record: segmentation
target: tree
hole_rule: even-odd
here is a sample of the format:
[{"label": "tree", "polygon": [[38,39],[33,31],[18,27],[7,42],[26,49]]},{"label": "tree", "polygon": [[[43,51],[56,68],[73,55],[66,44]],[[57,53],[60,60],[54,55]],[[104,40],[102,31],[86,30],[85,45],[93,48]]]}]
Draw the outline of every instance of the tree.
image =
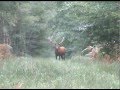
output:
[{"label": "tree", "polygon": [[[95,44],[99,43],[99,44],[103,45],[103,51],[110,55],[113,55],[111,56],[115,55],[115,53],[119,54],[120,52],[118,51],[119,45],[118,46],[119,42],[119,24],[118,20],[120,19],[119,8],[119,6],[117,2],[99,2],[101,3],[96,3],[96,5],[94,5],[93,10],[94,12],[93,16],[90,18],[90,22],[95,24],[92,25],[94,26],[89,27],[86,32],[87,32],[88,36],[92,39],[90,40],[95,42]],[[96,9],[96,10],[94,10],[94,7]],[[97,9],[96,8],[98,7],[98,9]]]}]

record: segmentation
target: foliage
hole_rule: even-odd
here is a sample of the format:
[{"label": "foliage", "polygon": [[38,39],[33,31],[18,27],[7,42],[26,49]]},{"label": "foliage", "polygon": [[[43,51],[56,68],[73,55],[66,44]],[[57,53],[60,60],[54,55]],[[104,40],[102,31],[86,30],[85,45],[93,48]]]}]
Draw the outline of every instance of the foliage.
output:
[{"label": "foliage", "polygon": [[[94,44],[102,44],[103,46],[104,52],[105,52],[110,55],[116,54],[115,53],[118,48],[119,38],[119,24],[118,20],[120,19],[119,10],[119,6],[117,2],[111,2],[105,3],[107,2],[100,2],[102,3],[98,3],[95,7],[95,4],[94,7],[91,9],[95,12],[94,13],[90,19],[90,22],[93,23],[93,26],[89,27],[87,31],[86,31],[88,36],[92,39],[90,40],[94,42]],[[117,53],[120,53],[120,52],[117,51]],[[97,8],[99,9],[96,9]]]},{"label": "foliage", "polygon": [[119,8],[119,2],[116,1],[112,2],[93,2],[88,2],[76,1],[72,2],[62,1],[51,1],[49,2],[45,1],[37,2],[39,1],[33,2],[34,1],[22,2],[12,1],[7,2],[3,1],[1,2],[0,3],[0,37],[1,37],[0,42],[3,43],[4,36],[4,32],[8,34],[11,40],[13,49],[14,49],[14,53],[19,56],[22,55],[28,54],[29,55],[35,56],[39,55],[48,56],[48,53],[52,52],[51,51],[50,46],[46,39],[50,36],[53,36],[54,40],[58,42],[59,42],[62,37],[65,37],[65,42],[64,40],[63,45],[67,48],[68,52],[72,52],[72,54],[75,54],[76,52],[80,52],[89,45],[101,44],[104,48],[103,47],[103,51],[109,54],[112,54],[119,53],[118,47],[119,41],[119,21],[120,17]]}]

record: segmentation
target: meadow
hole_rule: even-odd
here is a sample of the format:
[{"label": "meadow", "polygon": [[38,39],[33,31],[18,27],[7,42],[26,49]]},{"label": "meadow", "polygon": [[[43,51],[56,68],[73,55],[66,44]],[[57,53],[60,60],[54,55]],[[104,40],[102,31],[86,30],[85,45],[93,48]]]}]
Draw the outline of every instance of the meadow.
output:
[{"label": "meadow", "polygon": [[17,57],[5,60],[0,62],[0,88],[3,89],[11,89],[17,87],[18,83],[23,85],[19,88],[30,89],[120,89],[120,71],[119,67],[120,63],[116,62],[110,64],[96,61],[92,62],[91,61],[90,59],[86,57],[81,57],[75,56],[71,58],[64,60],[55,60],[54,56],[53,58],[49,58],[33,57]]}]

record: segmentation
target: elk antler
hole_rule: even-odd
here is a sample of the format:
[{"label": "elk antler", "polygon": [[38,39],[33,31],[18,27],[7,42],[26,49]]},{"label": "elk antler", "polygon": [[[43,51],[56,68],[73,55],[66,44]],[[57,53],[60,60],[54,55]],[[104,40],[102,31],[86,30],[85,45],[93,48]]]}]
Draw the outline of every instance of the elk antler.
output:
[{"label": "elk antler", "polygon": [[59,44],[63,43],[63,42],[65,38],[63,37],[60,43]]},{"label": "elk antler", "polygon": [[52,39],[54,37],[52,36],[47,38],[49,42],[53,44],[54,46],[56,44],[55,40],[54,43]]}]

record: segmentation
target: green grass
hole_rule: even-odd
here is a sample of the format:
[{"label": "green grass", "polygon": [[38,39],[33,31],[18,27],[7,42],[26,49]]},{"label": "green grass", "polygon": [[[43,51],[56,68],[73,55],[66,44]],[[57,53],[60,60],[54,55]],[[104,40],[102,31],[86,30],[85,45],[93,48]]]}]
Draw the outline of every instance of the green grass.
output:
[{"label": "green grass", "polygon": [[42,89],[40,88],[64,89],[68,88],[75,89],[82,88],[82,89],[86,88],[95,89],[95,88],[102,89],[119,89],[120,87],[120,80],[119,76],[120,74],[119,67],[120,63],[115,62],[111,64],[103,63],[97,61],[91,62],[90,61],[88,58],[84,57],[79,58],[79,57],[75,56],[77,57],[72,57],[71,59],[63,60],[60,61],[53,58],[38,58],[40,57],[33,58],[25,57],[17,58],[13,58],[0,63],[0,88],[13,88],[18,82],[23,83],[24,83],[22,87],[23,88],[29,89],[33,88],[37,89],[36,88]]}]

